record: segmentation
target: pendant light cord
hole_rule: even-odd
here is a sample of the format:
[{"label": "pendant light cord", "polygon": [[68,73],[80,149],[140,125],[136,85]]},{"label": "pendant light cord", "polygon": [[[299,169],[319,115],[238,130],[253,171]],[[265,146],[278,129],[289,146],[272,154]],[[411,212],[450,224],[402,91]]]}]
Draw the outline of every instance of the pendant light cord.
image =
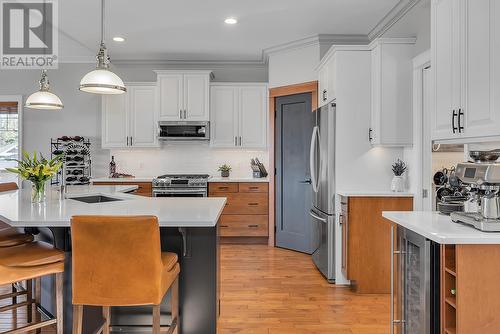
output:
[{"label": "pendant light cord", "polygon": [[101,44],[104,44],[105,26],[104,22],[105,18],[105,0],[101,0]]}]

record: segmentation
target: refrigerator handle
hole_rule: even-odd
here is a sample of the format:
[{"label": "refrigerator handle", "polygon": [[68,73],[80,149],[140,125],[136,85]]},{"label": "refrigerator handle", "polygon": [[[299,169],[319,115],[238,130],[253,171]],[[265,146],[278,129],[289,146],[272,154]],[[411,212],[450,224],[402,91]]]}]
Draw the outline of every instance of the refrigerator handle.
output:
[{"label": "refrigerator handle", "polygon": [[314,126],[311,140],[310,153],[310,170],[312,186],[314,192],[318,192],[318,177],[316,174],[315,158],[315,154],[318,136],[319,136],[319,130],[318,126]]},{"label": "refrigerator handle", "polygon": [[320,217],[312,212],[310,212],[310,216],[322,222],[327,223],[327,219]]}]

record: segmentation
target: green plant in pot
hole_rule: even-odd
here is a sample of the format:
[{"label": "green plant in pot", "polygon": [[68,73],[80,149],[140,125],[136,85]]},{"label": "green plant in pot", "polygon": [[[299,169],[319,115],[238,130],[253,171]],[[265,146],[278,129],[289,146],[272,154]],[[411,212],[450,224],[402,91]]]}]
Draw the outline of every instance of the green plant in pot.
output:
[{"label": "green plant in pot", "polygon": [[394,176],[391,183],[391,190],[394,192],[404,192],[405,190],[405,180],[403,176],[403,175],[407,169],[407,166],[405,162],[399,159],[392,165],[392,169]]},{"label": "green plant in pot", "polygon": [[231,169],[233,169],[228,165],[224,164],[220,166],[218,170],[219,171],[221,172],[221,177],[229,177]]},{"label": "green plant in pot", "polygon": [[62,155],[58,155],[54,158],[50,160],[45,159],[42,154],[37,155],[36,150],[31,157],[27,152],[23,150],[22,160],[12,159],[12,161],[17,161],[19,167],[15,168],[6,168],[7,171],[20,175],[22,179],[31,181],[32,185],[32,194],[31,198],[33,203],[39,203],[45,201],[45,184],[50,179],[59,171],[63,163],[62,161],[63,157]]}]

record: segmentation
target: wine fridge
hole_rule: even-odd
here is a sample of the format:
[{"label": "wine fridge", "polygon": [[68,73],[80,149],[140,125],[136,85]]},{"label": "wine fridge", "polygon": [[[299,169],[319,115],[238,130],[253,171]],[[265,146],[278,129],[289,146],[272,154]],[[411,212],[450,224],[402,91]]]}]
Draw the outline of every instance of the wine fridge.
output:
[{"label": "wine fridge", "polygon": [[401,227],[394,227],[391,232],[392,251],[391,262],[391,334],[439,334],[440,328],[440,245],[420,235]]}]

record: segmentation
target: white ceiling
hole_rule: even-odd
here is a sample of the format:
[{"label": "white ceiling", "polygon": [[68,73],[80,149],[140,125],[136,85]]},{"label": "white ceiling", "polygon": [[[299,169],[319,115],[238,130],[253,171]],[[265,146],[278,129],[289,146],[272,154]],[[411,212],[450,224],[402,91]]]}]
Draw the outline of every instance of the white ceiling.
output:
[{"label": "white ceiling", "polygon": [[[107,14],[107,45],[113,59],[141,60],[234,61],[260,61],[263,49],[318,34],[366,34],[400,1],[396,0],[143,0],[106,0]],[[61,33],[59,40],[60,56],[64,59],[71,60],[88,59],[94,56],[98,47],[100,28],[100,0],[63,0],[59,2],[59,25]],[[224,25],[223,20],[230,15],[238,18],[239,24],[232,26]],[[124,36],[127,40],[121,44],[111,41],[111,36]]]}]

